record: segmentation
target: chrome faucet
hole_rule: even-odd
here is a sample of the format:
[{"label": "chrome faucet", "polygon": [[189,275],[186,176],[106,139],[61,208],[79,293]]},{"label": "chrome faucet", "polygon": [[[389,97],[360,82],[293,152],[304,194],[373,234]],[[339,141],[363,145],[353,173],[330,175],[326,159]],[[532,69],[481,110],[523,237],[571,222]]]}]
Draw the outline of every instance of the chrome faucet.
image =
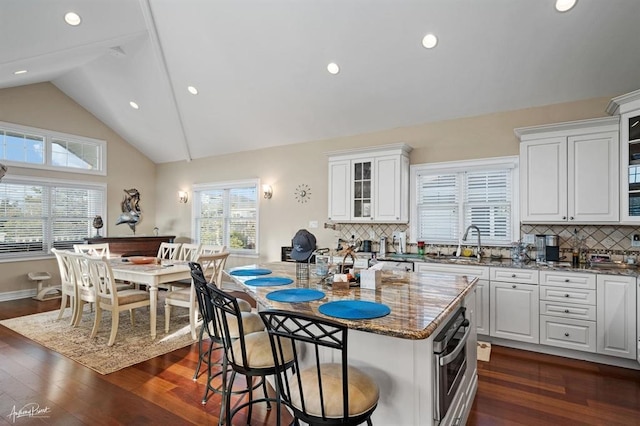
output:
[{"label": "chrome faucet", "polygon": [[469,232],[472,228],[476,230],[478,240],[477,241],[477,252],[476,256],[479,261],[481,260],[481,236],[480,229],[475,225],[469,225],[466,230],[462,238],[463,241],[466,241]]}]

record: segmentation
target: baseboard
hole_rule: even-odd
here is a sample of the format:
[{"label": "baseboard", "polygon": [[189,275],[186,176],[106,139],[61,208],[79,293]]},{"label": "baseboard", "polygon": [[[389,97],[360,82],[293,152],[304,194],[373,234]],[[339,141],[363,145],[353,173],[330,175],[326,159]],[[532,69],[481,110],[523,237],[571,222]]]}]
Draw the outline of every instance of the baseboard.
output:
[{"label": "baseboard", "polygon": [[34,289],[30,289],[14,291],[4,292],[0,292],[0,302],[28,298],[35,297],[37,292],[35,288]]},{"label": "baseboard", "polygon": [[493,337],[483,335],[478,337],[493,344],[507,347],[558,356],[608,365],[615,366],[637,370],[640,370],[640,364],[633,359],[619,358],[611,356],[599,354],[579,351],[545,345],[534,344]]}]

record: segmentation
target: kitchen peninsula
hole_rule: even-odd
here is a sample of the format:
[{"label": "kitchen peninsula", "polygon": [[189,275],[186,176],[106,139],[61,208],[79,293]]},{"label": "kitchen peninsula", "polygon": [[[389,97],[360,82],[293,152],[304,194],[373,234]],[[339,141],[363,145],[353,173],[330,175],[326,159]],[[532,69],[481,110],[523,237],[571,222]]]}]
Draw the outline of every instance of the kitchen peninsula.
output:
[{"label": "kitchen peninsula", "polygon": [[[375,379],[380,388],[380,400],[372,419],[375,424],[421,425],[450,424],[465,424],[477,387],[475,318],[474,313],[476,279],[461,275],[439,274],[420,274],[411,272],[383,271],[381,286],[375,290],[355,287],[348,290],[333,290],[311,272],[309,280],[296,280],[296,264],[287,262],[275,262],[257,266],[273,271],[270,276],[293,278],[293,283],[283,286],[256,287],[244,284],[253,276],[236,276],[227,271],[230,278],[242,286],[257,302],[260,309],[270,308],[300,312],[320,316],[319,306],[328,302],[340,300],[359,300],[382,303],[391,309],[390,315],[368,320],[346,320],[326,317],[349,326],[349,362],[365,371]],[[470,322],[467,343],[463,353],[466,360],[466,368],[462,370],[462,380],[441,422],[434,420],[436,409],[435,396],[438,391],[433,340],[462,306],[466,308],[466,317]],[[310,302],[294,303],[275,302],[267,298],[267,293],[287,288],[310,288],[323,291],[326,295],[323,299]],[[235,269],[252,269],[257,265],[251,265]]]}]

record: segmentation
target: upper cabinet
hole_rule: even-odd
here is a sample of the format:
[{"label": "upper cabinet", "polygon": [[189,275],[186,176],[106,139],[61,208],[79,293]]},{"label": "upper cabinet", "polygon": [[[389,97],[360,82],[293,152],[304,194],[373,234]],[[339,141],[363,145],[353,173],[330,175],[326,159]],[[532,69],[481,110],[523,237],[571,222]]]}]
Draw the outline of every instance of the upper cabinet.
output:
[{"label": "upper cabinet", "polygon": [[515,133],[520,139],[520,178],[521,223],[600,223],[619,222],[619,117],[603,118],[515,129]]},{"label": "upper cabinet", "polygon": [[620,160],[621,168],[620,172],[621,196],[621,216],[620,220],[622,223],[637,224],[640,220],[640,90],[632,92],[612,99],[606,109],[609,114],[620,116]]},{"label": "upper cabinet", "polygon": [[409,154],[412,148],[405,144],[394,144],[372,148],[348,150],[328,153],[329,196],[328,205],[328,220],[340,222],[408,223],[409,195]]}]

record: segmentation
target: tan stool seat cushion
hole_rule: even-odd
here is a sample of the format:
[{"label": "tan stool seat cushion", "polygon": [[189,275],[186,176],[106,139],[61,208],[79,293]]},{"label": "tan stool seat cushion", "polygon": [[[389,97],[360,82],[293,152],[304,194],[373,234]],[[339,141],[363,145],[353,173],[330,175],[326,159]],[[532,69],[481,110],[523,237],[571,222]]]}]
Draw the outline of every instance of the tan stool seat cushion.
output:
[{"label": "tan stool seat cushion", "polygon": [[[357,368],[348,366],[349,417],[365,413],[377,404],[379,397],[379,389],[375,381]],[[330,418],[343,418],[342,381],[342,369],[340,364],[321,364],[321,371],[323,390],[323,395],[325,399],[325,415]],[[299,373],[301,379],[307,413],[318,417],[322,416],[316,365],[303,370]],[[288,381],[293,384],[291,388],[291,404],[298,409],[302,410],[301,400],[297,383],[297,378],[295,374]]]},{"label": "tan stool seat cushion", "polygon": [[[258,314],[249,312],[241,312],[243,328],[245,335],[254,333],[264,331],[265,326],[262,320]],[[227,321],[229,329],[230,337],[233,339],[237,339],[239,337],[239,333],[237,319],[234,315],[227,314]]]},{"label": "tan stool seat cushion", "polygon": [[239,298],[235,299],[237,300],[238,306],[241,312],[252,312],[252,308],[250,304],[250,303],[245,300]]},{"label": "tan stool seat cushion", "polygon": [[[245,335],[244,339],[246,346],[248,368],[271,368],[275,366],[272,350],[269,337],[267,331],[263,331]],[[285,363],[293,360],[293,348],[290,340],[283,340],[282,345],[283,354]],[[236,340],[232,346],[232,350],[235,357],[235,363],[242,363],[241,340]]]}]

